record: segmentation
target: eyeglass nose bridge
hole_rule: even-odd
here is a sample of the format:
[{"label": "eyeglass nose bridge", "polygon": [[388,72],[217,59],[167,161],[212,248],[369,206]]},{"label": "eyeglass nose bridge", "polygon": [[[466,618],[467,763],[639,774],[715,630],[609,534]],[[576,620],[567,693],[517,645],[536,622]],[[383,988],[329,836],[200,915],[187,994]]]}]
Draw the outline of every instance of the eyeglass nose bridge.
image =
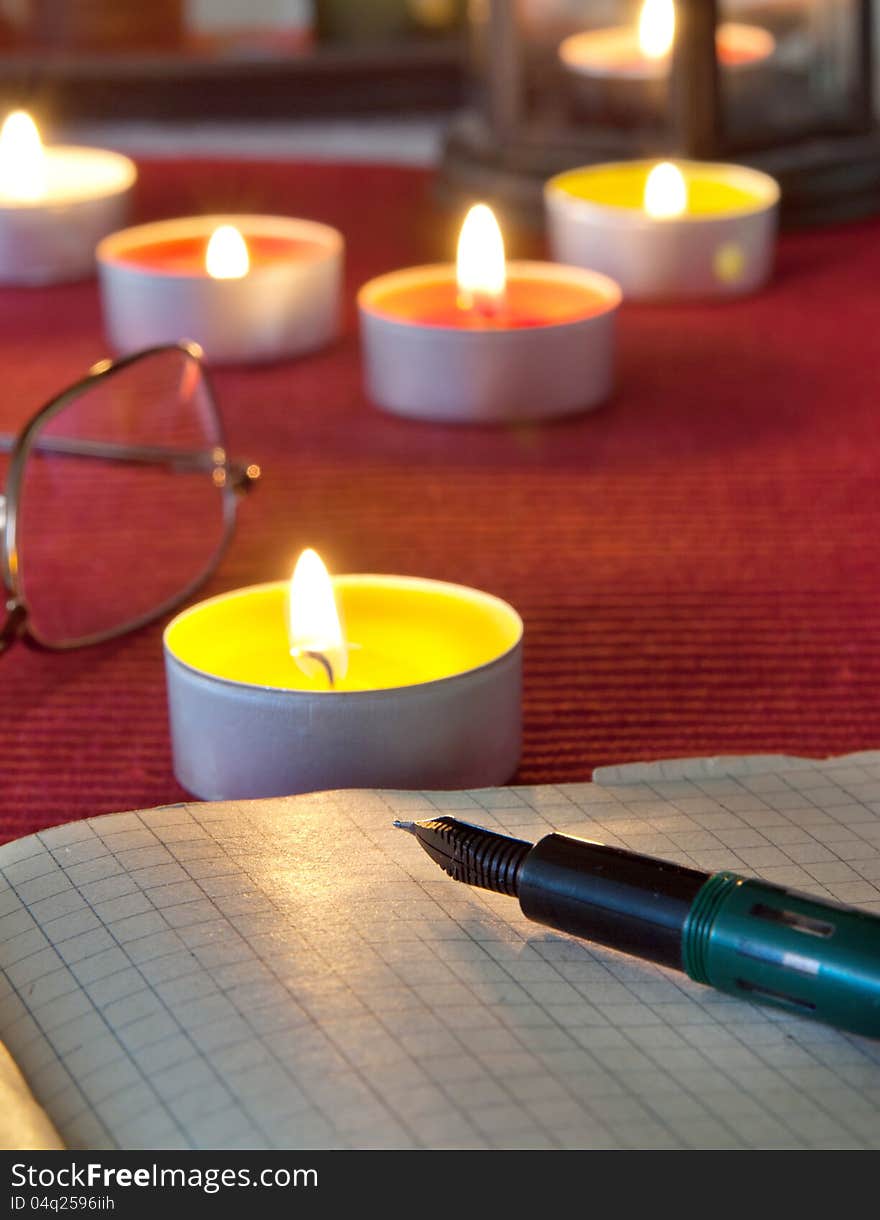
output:
[{"label": "eyeglass nose bridge", "polygon": [[7,612],[5,621],[0,622],[0,656],[18,639],[23,635],[27,619],[27,608],[20,602],[12,598],[7,604]]}]

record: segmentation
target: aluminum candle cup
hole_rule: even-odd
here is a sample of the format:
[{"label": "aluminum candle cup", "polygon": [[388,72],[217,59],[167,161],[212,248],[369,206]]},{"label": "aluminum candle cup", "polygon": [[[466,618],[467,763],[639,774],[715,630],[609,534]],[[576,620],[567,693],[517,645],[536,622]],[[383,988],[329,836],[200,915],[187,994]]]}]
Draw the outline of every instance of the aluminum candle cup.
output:
[{"label": "aluminum candle cup", "polygon": [[506,301],[490,316],[458,310],[455,267],[441,264],[393,272],[368,282],[358,296],[368,395],[377,405],[391,412],[419,419],[460,423],[509,423],[561,416],[595,407],[610,394],[613,382],[614,322],[621,295],[618,286],[605,276],[577,268],[541,262],[513,261],[507,263]]},{"label": "aluminum candle cup", "polygon": [[260,585],[210,599],[179,614],[166,629],[164,643],[175,775],[186,789],[203,799],[245,799],[345,787],[441,789],[493,786],[508,782],[518,766],[521,740],[521,618],[508,604],[485,593],[455,585],[403,577],[362,575],[336,577],[332,583],[350,646],[348,674],[330,690],[325,675],[306,676],[289,654],[286,627],[287,582]]},{"label": "aluminum candle cup", "polygon": [[751,293],[765,284],[772,271],[780,191],[774,179],[753,169],[733,165],[680,161],[673,163],[683,179],[683,204],[678,214],[650,215],[644,204],[648,178],[658,163],[643,161],[583,167],[556,176],[545,186],[545,202],[552,253],[560,261],[598,269],[621,284],[625,300],[650,301],[727,298]]},{"label": "aluminum candle cup", "polygon": [[32,199],[17,199],[0,192],[0,283],[19,285],[39,285],[78,280],[95,274],[95,249],[100,240],[125,223],[132,188],[138,175],[133,161],[119,154],[105,150],[72,146],[50,146],[43,150],[44,188]]},{"label": "aluminum candle cup", "polygon": [[[344,242],[341,233],[328,226],[307,220],[257,215],[213,215],[156,222],[113,234],[100,244],[97,251],[105,329],[115,350],[123,353],[185,338],[198,342],[213,363],[264,362],[302,355],[330,343],[339,333]],[[209,273],[206,258],[210,239],[221,226],[232,226],[244,240],[246,265]]]}]

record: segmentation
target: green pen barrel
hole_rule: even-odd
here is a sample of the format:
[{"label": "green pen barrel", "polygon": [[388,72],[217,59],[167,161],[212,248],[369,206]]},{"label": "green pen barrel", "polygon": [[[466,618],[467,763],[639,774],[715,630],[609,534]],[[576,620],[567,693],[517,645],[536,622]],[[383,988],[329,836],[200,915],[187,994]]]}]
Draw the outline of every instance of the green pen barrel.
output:
[{"label": "green pen barrel", "polygon": [[811,1017],[858,1034],[880,1038],[880,918],[870,913],[816,899],[801,893],[723,871],[711,876],[696,894],[682,932],[682,963],[687,974],[695,980],[734,995],[774,1005],[789,1012]]}]

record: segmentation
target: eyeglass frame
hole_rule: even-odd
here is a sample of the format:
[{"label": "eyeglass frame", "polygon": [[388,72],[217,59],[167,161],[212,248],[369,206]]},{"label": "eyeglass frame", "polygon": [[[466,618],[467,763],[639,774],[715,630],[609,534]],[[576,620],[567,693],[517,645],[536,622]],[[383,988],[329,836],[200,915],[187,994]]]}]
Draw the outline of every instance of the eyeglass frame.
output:
[{"label": "eyeglass frame", "polygon": [[[0,581],[5,592],[5,620],[0,625],[0,656],[19,640],[34,649],[65,652],[108,641],[141,628],[177,608],[215,573],[230,543],[235,526],[238,498],[249,492],[260,478],[260,468],[253,464],[234,463],[228,459],[224,426],[200,345],[187,339],[176,343],[157,345],[114,359],[101,359],[82,377],[46,402],[16,435],[0,435],[0,452],[9,451],[10,462],[4,489],[0,496]],[[198,367],[218,442],[205,452],[174,451],[150,446],[120,446],[107,442],[56,438],[49,450],[58,454],[148,464],[165,463],[182,471],[204,469],[222,498],[223,535],[209,563],[181,590],[159,605],[114,628],[65,641],[46,640],[33,625],[23,586],[17,529],[26,463],[43,426],[88,389],[144,359],[175,350],[193,359]]]}]

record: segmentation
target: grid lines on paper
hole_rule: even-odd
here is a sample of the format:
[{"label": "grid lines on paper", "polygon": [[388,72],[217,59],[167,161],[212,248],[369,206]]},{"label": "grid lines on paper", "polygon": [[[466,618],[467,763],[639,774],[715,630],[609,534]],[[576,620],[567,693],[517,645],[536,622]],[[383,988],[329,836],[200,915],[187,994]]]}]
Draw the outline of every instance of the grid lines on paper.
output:
[{"label": "grid lines on paper", "polygon": [[644,767],[633,781],[454,793],[332,793],[253,804],[179,806],[70,824],[0,848],[0,1033],[69,1144],[96,1147],[466,1147],[479,1148],[880,1147],[880,1048],[873,1042],[702,987],[683,975],[530,924],[512,899],[469,889],[446,877],[391,820],[447,813],[531,840],[555,828],[708,870],[731,868],[866,907],[880,908],[880,762],[869,755],[829,762],[738,765],[728,774],[694,775]]}]

